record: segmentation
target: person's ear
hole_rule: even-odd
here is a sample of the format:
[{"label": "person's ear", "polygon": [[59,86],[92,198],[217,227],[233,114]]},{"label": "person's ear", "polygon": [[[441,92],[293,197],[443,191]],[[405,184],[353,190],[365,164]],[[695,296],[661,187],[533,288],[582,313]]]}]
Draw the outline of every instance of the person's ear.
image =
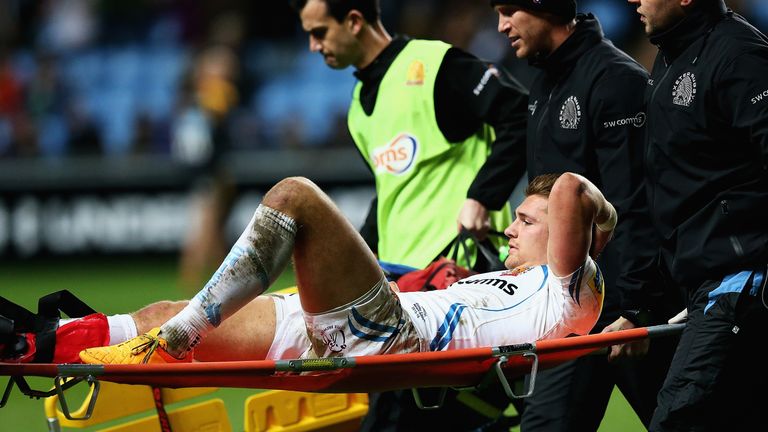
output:
[{"label": "person's ear", "polygon": [[693,4],[694,0],[680,0],[680,6],[683,7],[687,7]]},{"label": "person's ear", "polygon": [[362,14],[358,11],[353,9],[349,11],[345,19],[345,24],[347,28],[353,35],[357,35],[362,29],[365,24],[365,19]]}]

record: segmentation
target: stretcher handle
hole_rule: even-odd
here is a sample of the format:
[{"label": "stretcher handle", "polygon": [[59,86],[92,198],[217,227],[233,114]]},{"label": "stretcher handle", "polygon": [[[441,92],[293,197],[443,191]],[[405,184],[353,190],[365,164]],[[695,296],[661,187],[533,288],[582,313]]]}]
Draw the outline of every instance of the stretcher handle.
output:
[{"label": "stretcher handle", "polygon": [[[68,420],[88,420],[92,415],[98,396],[100,388],[100,383],[96,378],[91,375],[84,377],[66,377],[59,375],[54,378],[55,393],[58,397],[62,413]],[[81,417],[73,417],[70,411],[64,395],[64,390],[67,389],[82,381],[86,381],[92,389],[92,392],[88,394],[90,398],[88,404],[85,414]]]},{"label": "stretcher handle", "polygon": [[413,394],[414,400],[418,408],[422,410],[435,410],[439,409],[443,407],[447,391],[447,387],[442,387],[439,394],[437,403],[434,405],[430,405],[428,406],[424,405],[420,396],[419,389],[415,388],[411,389]]},{"label": "stretcher handle", "polygon": [[528,387],[522,394],[518,395],[512,389],[507,378],[502,369],[503,365],[508,362],[508,356],[501,356],[494,364],[493,369],[507,396],[511,399],[520,399],[529,397],[533,394],[538,367],[538,355],[534,352],[521,353],[523,357],[532,357],[533,359]]}]

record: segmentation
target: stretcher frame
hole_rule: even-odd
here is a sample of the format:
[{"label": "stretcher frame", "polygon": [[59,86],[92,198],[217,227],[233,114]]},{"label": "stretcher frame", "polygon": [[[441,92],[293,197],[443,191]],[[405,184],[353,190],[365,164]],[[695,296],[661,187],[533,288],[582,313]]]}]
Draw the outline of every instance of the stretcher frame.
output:
[{"label": "stretcher frame", "polygon": [[[193,387],[226,387],[272,389],[327,393],[355,393],[376,392],[412,388],[417,405],[423,409],[440,409],[447,388],[483,387],[494,381],[498,381],[510,399],[529,397],[534,391],[537,372],[610,346],[651,338],[680,334],[685,324],[669,324],[596,334],[502,346],[419,353],[309,359],[185,363],[179,364],[101,365],[75,364],[22,364],[0,363],[0,376],[8,376],[9,380],[0,400],[0,409],[6,405],[14,384],[24,395],[34,398],[58,395],[63,415],[71,420],[90,418],[98,396],[99,380],[128,384],[138,384],[172,388]],[[79,418],[73,418],[63,392],[81,382],[86,382],[93,390],[85,415]],[[54,389],[45,391],[31,389],[26,380],[28,376],[49,377],[54,379]],[[436,387],[443,389],[436,405],[424,405],[417,389]],[[528,387],[519,394],[514,392],[508,380],[527,375],[531,376]]]}]

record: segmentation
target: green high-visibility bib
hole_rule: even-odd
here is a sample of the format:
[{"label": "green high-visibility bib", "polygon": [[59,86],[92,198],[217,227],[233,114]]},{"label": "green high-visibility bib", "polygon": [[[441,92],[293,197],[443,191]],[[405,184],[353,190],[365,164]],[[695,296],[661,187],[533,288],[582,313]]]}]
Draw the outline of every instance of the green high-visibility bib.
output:
[{"label": "green high-visibility bib", "polygon": [[[437,72],[450,45],[439,41],[411,40],[399,54],[382,79],[373,113],[368,117],[360,103],[361,82],[355,87],[348,117],[348,126],[358,148],[375,174],[378,203],[377,209],[379,242],[378,251],[379,260],[421,268],[429,264],[457,235],[457,218],[471,183],[490,152],[490,145],[494,138],[493,129],[486,124],[464,142],[448,142],[438,127],[434,104],[434,90]],[[507,204],[501,211],[491,213],[492,228],[502,231],[511,221],[511,211]]]}]

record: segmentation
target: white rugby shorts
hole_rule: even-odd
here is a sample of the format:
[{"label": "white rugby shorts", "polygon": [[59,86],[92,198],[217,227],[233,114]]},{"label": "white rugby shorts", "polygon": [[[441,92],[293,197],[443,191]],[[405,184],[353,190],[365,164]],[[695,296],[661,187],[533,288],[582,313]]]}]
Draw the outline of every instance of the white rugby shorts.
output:
[{"label": "white rugby shorts", "polygon": [[276,327],[275,338],[267,355],[267,359],[280,359],[355,356],[397,353],[417,352],[420,348],[420,340],[409,315],[404,312],[397,295],[392,291],[386,280],[383,279],[361,297],[348,304],[323,313],[311,314],[302,310],[298,294],[286,295],[273,295],[276,311]]}]

